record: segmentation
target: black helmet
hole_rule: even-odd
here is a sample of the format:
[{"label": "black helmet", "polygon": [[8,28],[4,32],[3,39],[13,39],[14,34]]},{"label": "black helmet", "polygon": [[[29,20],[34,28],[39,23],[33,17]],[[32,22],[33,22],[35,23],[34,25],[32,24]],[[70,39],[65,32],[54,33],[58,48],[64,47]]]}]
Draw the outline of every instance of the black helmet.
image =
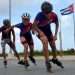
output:
[{"label": "black helmet", "polygon": [[51,12],[53,9],[52,4],[46,1],[43,3],[42,2],[41,8],[42,12],[47,13]]},{"label": "black helmet", "polygon": [[6,26],[10,25],[10,20],[8,19],[4,19],[3,22],[4,25]]},{"label": "black helmet", "polygon": [[30,14],[28,13],[23,13],[21,17],[24,19],[29,19],[30,21]]}]

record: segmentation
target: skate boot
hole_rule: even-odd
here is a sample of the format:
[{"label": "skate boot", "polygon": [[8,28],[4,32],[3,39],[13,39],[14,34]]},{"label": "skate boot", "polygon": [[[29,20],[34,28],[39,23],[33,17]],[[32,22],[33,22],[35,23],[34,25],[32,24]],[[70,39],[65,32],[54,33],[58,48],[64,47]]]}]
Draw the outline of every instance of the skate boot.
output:
[{"label": "skate boot", "polygon": [[29,56],[29,60],[30,59],[32,63],[36,65],[36,60],[31,56]]},{"label": "skate boot", "polygon": [[5,59],[4,61],[3,64],[4,62],[4,67],[7,68],[7,61]]},{"label": "skate boot", "polygon": [[48,61],[46,61],[45,64],[46,64],[46,68],[48,72],[52,72],[51,67],[51,63]]},{"label": "skate boot", "polygon": [[56,58],[54,60],[54,57],[51,61],[55,64],[63,69],[64,67],[62,63]]}]

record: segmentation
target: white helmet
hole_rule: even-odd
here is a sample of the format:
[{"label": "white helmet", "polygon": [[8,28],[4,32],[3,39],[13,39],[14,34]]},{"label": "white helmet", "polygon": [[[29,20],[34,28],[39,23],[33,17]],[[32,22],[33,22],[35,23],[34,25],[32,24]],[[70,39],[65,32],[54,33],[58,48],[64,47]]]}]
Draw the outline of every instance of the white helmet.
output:
[{"label": "white helmet", "polygon": [[30,21],[30,14],[28,13],[23,13],[21,17],[24,19],[29,19]]}]

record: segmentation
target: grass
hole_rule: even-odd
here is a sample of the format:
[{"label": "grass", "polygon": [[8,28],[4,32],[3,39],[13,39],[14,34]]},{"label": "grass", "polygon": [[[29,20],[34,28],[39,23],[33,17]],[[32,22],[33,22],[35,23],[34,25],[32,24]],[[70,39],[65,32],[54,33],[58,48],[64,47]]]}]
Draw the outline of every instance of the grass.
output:
[{"label": "grass", "polygon": [[[75,51],[72,49],[64,51],[60,52],[62,51],[57,51],[57,55],[75,55]],[[34,55],[35,53],[35,56],[43,56],[43,52],[41,51],[35,51]],[[20,52],[22,53],[19,53],[20,56],[23,56],[24,53]],[[49,55],[52,55],[52,53],[53,52],[49,51]],[[1,57],[4,55],[0,54],[0,58]],[[5,55],[8,56],[8,54]]]}]

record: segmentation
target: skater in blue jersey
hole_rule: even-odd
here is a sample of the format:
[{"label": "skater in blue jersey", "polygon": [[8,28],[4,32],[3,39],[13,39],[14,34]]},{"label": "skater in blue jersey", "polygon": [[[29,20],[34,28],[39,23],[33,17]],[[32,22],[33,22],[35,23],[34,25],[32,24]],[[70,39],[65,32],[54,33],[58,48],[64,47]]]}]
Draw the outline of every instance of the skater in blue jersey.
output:
[{"label": "skater in blue jersey", "polygon": [[[53,63],[58,65],[59,67],[64,68],[61,62],[57,59],[56,54],[56,46],[55,42],[57,39],[57,34],[59,25],[58,21],[58,17],[57,17],[56,13],[55,13],[51,10],[53,10],[52,4],[48,2],[44,2],[41,6],[41,12],[40,12],[37,14],[33,24],[33,32],[37,32],[39,34],[37,35],[38,37],[41,41],[43,45],[43,53],[45,57],[45,62],[47,70],[47,71],[51,71],[51,65],[50,61],[54,62]],[[53,58],[50,60],[49,57],[48,46],[48,42],[50,46],[51,46]],[[51,30],[51,23],[54,23],[56,27],[54,37]]]},{"label": "skater in blue jersey", "polygon": [[[31,32],[32,27],[32,23],[30,21],[30,14],[29,13],[25,13],[20,17],[22,18],[22,22],[12,26],[12,27],[7,30],[7,31],[11,29],[12,28],[16,27],[20,29],[20,39],[22,44],[24,48],[24,61],[21,61],[23,62],[18,64],[22,64],[25,65],[26,69],[29,65],[28,58],[29,56],[29,58],[32,62],[32,63],[36,64],[36,62],[33,56],[34,56],[34,44]],[[30,53],[28,53],[28,45],[30,49]]]}]

